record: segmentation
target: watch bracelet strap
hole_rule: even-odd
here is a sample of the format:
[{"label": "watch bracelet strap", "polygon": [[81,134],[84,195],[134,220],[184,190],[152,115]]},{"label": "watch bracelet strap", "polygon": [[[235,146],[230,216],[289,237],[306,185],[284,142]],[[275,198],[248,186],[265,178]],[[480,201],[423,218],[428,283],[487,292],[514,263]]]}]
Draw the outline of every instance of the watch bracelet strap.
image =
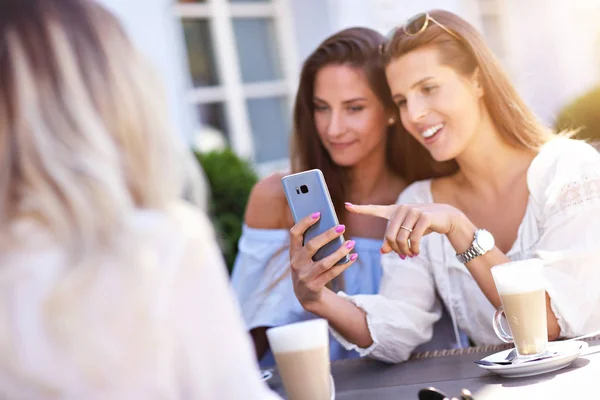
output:
[{"label": "watch bracelet strap", "polygon": [[456,255],[457,259],[463,264],[465,264],[472,260],[480,255],[481,255],[473,245],[471,247],[464,252]]}]

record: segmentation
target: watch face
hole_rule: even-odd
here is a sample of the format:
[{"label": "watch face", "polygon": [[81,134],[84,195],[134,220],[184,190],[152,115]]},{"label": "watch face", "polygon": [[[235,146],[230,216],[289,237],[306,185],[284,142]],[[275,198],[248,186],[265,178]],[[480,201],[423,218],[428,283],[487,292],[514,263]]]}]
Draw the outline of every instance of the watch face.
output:
[{"label": "watch face", "polygon": [[481,249],[485,252],[489,251],[493,249],[495,245],[495,241],[493,236],[492,235],[489,231],[481,229],[477,231],[476,236],[477,245],[481,247]]}]

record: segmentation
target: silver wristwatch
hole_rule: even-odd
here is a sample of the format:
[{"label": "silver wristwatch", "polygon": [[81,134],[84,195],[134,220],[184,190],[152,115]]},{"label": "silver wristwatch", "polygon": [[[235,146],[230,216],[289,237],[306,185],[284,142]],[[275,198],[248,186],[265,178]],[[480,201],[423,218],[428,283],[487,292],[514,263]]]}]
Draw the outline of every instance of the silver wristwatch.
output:
[{"label": "silver wristwatch", "polygon": [[457,259],[463,264],[465,264],[477,257],[483,255],[494,248],[495,244],[494,238],[490,232],[484,229],[478,229],[475,233],[473,242],[469,249],[462,253],[456,255]]}]

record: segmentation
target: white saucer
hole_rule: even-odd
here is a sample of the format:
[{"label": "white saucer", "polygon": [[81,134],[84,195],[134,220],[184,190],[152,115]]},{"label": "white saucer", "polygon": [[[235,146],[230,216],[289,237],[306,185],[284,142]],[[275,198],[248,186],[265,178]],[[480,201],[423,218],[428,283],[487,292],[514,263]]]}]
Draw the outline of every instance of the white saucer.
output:
[{"label": "white saucer", "polygon": [[[572,363],[580,355],[581,351],[588,347],[588,343],[581,341],[566,341],[562,342],[550,342],[548,345],[548,351],[560,353],[553,357],[540,360],[507,365],[483,365],[477,364],[478,366],[501,376],[510,378],[532,376],[555,371],[566,367]],[[496,362],[504,360],[512,349],[508,349],[488,356],[482,359],[482,361]]]}]

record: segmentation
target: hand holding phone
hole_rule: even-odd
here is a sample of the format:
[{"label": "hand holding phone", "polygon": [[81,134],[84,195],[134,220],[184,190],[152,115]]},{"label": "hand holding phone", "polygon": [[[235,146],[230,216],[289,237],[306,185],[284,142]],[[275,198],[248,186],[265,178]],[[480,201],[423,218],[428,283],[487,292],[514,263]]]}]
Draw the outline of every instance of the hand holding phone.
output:
[{"label": "hand holding phone", "polygon": [[310,312],[318,313],[319,303],[326,285],[350,266],[358,257],[357,253],[350,254],[354,246],[354,241],[345,241],[342,235],[345,229],[339,222],[321,171],[317,170],[313,170],[287,176],[282,181],[286,195],[295,223],[290,232],[290,256],[293,286],[296,296],[303,307]]},{"label": "hand holding phone", "polygon": [[[303,218],[316,212],[320,212],[320,219],[305,232],[303,245],[312,239],[329,230],[339,225],[339,222],[325,181],[322,172],[317,169],[307,171],[286,176],[282,178],[282,182],[287,200],[296,224]],[[332,254],[345,242],[343,235],[340,236],[320,248],[313,257],[313,261],[319,261]],[[349,262],[349,256],[347,255],[340,260],[335,265]]]}]

